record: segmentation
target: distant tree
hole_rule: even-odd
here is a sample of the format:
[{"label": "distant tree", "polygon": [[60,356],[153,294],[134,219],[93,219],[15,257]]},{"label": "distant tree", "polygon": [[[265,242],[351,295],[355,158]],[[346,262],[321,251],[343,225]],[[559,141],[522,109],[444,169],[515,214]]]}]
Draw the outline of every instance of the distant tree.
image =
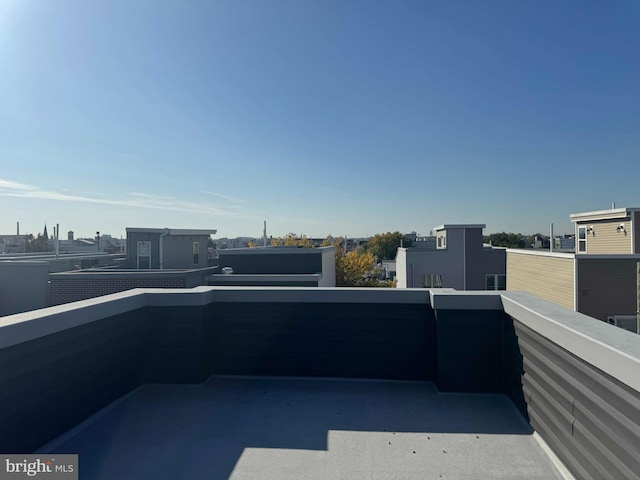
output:
[{"label": "distant tree", "polygon": [[503,233],[494,233],[484,237],[484,243],[490,243],[494,246],[504,247],[511,248],[526,248],[526,239],[521,234],[509,233],[501,232]]},{"label": "distant tree", "polygon": [[373,273],[376,266],[375,258],[371,253],[354,250],[345,254],[344,248],[336,248],[335,252],[336,266],[336,286],[341,287],[374,287],[378,285],[378,280]]},{"label": "distant tree", "polygon": [[299,236],[294,233],[288,233],[284,238],[280,237],[274,238],[270,241],[272,246],[297,246],[307,248],[313,248],[314,246],[310,240],[304,235]]},{"label": "distant tree", "polygon": [[49,252],[53,251],[53,247],[49,245],[48,238],[40,234],[34,238],[32,234],[29,234],[26,239],[25,246],[25,252]]},{"label": "distant tree", "polygon": [[395,259],[397,249],[401,246],[408,247],[412,246],[412,242],[409,238],[397,231],[393,233],[389,232],[375,235],[363,248],[365,252],[369,252],[370,253],[379,260],[383,260]]},{"label": "distant tree", "polygon": [[335,238],[330,235],[322,242],[323,246],[335,246],[335,260],[336,282],[336,287],[394,287],[395,283],[385,281],[380,279],[382,275],[382,269],[376,266],[376,259],[371,253],[358,249],[346,253],[344,247],[345,239],[342,237]]}]

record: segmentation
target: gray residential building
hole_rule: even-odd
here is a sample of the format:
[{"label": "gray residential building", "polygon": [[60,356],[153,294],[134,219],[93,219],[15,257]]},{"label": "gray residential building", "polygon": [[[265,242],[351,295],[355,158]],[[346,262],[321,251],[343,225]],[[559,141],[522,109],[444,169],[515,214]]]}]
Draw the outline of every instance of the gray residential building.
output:
[{"label": "gray residential building", "polygon": [[435,234],[435,246],[431,248],[399,248],[396,255],[397,288],[453,288],[457,290],[504,290],[506,286],[506,249],[484,245],[482,232],[485,224],[446,224],[434,228]]},{"label": "gray residential building", "polygon": [[127,228],[127,267],[135,269],[195,269],[208,267],[208,241],[211,235],[217,233],[215,229],[205,230],[157,228]]}]

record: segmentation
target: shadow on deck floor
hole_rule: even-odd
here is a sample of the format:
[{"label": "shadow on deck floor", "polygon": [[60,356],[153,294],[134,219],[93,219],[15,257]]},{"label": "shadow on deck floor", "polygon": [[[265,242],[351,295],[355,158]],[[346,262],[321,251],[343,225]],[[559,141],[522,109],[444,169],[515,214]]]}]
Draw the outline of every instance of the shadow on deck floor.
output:
[{"label": "shadow on deck floor", "polygon": [[546,479],[563,478],[532,434],[532,429],[505,395],[440,394],[431,383],[412,382],[238,377],[213,377],[201,385],[144,385],[39,450],[38,453],[79,453],[80,479],[275,479],[491,479]]}]

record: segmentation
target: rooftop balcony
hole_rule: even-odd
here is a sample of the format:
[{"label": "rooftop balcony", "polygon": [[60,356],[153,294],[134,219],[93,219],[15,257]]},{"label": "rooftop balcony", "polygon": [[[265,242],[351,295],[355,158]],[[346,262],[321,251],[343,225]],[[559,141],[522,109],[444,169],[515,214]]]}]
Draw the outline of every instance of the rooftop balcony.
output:
[{"label": "rooftop balcony", "polygon": [[199,287],[189,290],[136,290],[0,318],[0,453],[79,453],[81,479],[233,478],[314,479],[353,478],[511,478],[640,479],[640,337],[524,293],[514,292],[459,292],[451,290],[327,289],[248,287]]}]

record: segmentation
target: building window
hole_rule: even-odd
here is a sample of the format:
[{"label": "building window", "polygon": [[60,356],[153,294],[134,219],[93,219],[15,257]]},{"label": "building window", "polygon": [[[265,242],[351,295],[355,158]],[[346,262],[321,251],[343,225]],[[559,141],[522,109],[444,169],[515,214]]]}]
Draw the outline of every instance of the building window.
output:
[{"label": "building window", "polygon": [[438,274],[427,274],[423,276],[422,285],[423,288],[442,288],[442,275]]},{"label": "building window", "polygon": [[586,233],[587,227],[585,226],[579,226],[578,229],[578,252],[581,253],[586,253],[587,251],[587,242]]},{"label": "building window", "polygon": [[485,276],[486,282],[485,281],[486,290],[506,290],[506,275],[500,274],[489,274]]},{"label": "building window", "polygon": [[437,248],[440,249],[446,249],[446,235],[442,235],[437,237]]},{"label": "building window", "polygon": [[193,264],[196,265],[199,263],[199,242],[193,242]]},{"label": "building window", "polygon": [[151,241],[137,241],[137,269],[151,269]]}]

